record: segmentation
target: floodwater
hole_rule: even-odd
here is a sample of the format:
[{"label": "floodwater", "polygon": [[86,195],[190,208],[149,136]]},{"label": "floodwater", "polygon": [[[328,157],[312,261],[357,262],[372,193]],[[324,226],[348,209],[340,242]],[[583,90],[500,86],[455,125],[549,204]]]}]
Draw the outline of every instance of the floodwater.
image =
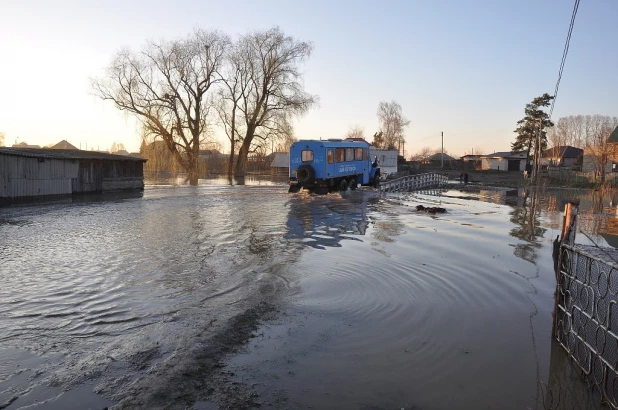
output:
[{"label": "floodwater", "polygon": [[[147,187],[143,193],[86,197],[75,200],[0,208],[0,409],[216,408],[465,409],[542,409],[550,394],[568,394],[564,408],[601,407],[588,393],[551,337],[554,279],[551,242],[560,232],[564,202],[580,200],[582,233],[577,240],[608,246],[617,230],[615,199],[593,192],[453,189],[381,196],[366,189],[324,196],[288,193],[284,183],[249,178],[243,186],[207,181],[197,187],[168,185]],[[446,207],[446,214],[431,215],[414,210],[417,204]]]}]

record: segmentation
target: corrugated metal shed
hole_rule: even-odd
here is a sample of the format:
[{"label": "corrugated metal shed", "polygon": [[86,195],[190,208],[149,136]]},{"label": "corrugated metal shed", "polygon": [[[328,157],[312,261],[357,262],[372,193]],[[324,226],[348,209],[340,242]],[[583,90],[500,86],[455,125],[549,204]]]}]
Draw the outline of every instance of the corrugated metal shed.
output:
[{"label": "corrugated metal shed", "polygon": [[102,153],[77,150],[68,150],[0,147],[0,203],[7,203],[16,198],[91,192],[99,192],[120,189],[143,189],[143,164],[146,160],[139,158]]},{"label": "corrugated metal shed", "polygon": [[94,151],[77,150],[75,149],[27,148],[0,147],[0,154],[27,157],[39,158],[58,159],[69,159],[73,160],[80,159],[116,160],[139,161],[145,162],[148,160],[141,158],[137,158],[133,156],[125,155],[120,155]]}]

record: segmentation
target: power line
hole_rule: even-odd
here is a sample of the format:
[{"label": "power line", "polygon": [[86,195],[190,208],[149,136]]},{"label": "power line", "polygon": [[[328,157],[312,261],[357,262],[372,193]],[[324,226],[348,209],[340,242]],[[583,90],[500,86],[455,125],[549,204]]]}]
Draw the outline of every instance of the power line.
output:
[{"label": "power line", "polygon": [[557,97],[559,87],[566,59],[568,52],[575,19],[579,6],[580,0],[575,0],[572,16],[566,40],[561,63],[560,66],[558,78],[555,88],[554,97],[550,110],[549,117],[551,119],[554,107]]}]

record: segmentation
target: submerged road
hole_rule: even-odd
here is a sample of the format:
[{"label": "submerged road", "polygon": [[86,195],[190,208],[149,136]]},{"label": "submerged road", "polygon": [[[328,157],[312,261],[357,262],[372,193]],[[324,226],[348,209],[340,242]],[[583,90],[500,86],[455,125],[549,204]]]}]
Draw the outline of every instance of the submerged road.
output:
[{"label": "submerged road", "polygon": [[[551,251],[556,215],[539,215],[530,235],[525,204],[499,193],[406,194],[385,198],[368,189],[323,196],[288,194],[284,186],[202,186],[194,187],[149,187],[142,195],[97,197],[74,202],[0,208],[0,238],[0,408],[225,408],[428,408],[537,408],[549,370],[553,274]],[[437,216],[414,211],[417,204],[445,207],[448,213]]]}]

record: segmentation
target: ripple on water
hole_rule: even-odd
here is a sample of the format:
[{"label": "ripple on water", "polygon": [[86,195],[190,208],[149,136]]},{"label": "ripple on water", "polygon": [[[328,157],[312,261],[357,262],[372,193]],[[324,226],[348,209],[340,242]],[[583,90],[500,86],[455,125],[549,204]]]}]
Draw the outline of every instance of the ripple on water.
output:
[{"label": "ripple on water", "polygon": [[[495,235],[504,234],[505,224],[493,220],[501,217],[491,214],[476,218],[476,224],[489,227],[483,235],[475,234],[475,228],[463,228],[456,220],[462,218],[432,218],[412,212],[385,212],[369,217],[374,219],[368,233],[377,242],[369,242],[365,236],[361,242],[347,243],[344,251],[330,248],[306,256],[300,269],[302,296],[296,302],[300,307],[333,319],[334,342],[329,343],[329,355],[359,355],[371,364],[371,370],[388,372],[392,363],[382,358],[396,356],[399,364],[432,369],[432,376],[427,376],[428,381],[448,371],[456,357],[467,349],[463,342],[484,329],[486,321],[495,321],[494,312],[508,305],[511,312],[504,314],[502,320],[509,321],[512,317],[530,311],[530,304],[524,293],[530,290],[529,284],[508,269],[518,269],[525,263],[514,258],[507,244],[496,240]],[[375,372],[355,375],[369,383]],[[427,230],[416,229],[417,220],[422,218]],[[375,243],[384,248],[385,252],[375,252]],[[470,325],[462,330],[462,322]]]}]

